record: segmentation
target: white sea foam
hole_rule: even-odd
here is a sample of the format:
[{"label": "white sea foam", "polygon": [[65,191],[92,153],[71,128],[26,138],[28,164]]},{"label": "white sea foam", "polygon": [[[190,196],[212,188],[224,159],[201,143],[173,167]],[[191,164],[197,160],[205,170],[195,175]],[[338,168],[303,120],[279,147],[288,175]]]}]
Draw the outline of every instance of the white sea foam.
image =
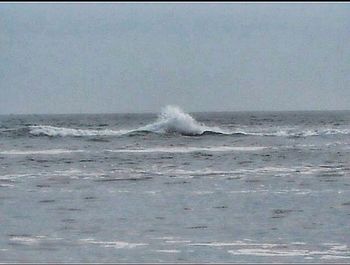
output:
[{"label": "white sea foam", "polygon": [[178,244],[189,243],[192,241],[188,240],[166,240],[165,243],[172,244]]},{"label": "white sea foam", "polygon": [[0,180],[8,180],[20,178],[26,178],[45,177],[49,176],[54,177],[62,177],[77,178],[78,176],[83,179],[85,178],[94,177],[98,177],[106,174],[102,171],[84,171],[77,169],[70,169],[68,170],[63,170],[45,171],[29,173],[22,173],[12,174],[0,175]]},{"label": "white sea foam", "polygon": [[259,151],[264,149],[268,147],[248,146],[240,146],[242,147],[234,146],[212,146],[210,147],[159,147],[140,149],[124,149],[106,150],[104,150],[108,152],[125,153],[182,153],[205,152],[227,152],[236,151],[241,152],[248,151],[246,152],[253,151]]},{"label": "white sea foam", "polygon": [[179,108],[175,106],[168,106],[163,109],[156,122],[134,129],[113,130],[109,129],[102,130],[80,129],[57,127],[45,125],[30,126],[30,132],[32,135],[63,136],[119,136],[136,132],[141,132],[143,131],[164,134],[162,133],[177,133],[187,135],[199,135],[208,132],[224,134],[228,134],[229,133],[218,127],[209,127],[196,121],[195,119],[188,114],[184,112]]},{"label": "white sea foam", "polygon": [[63,239],[64,238],[55,237],[39,236],[41,235],[36,236],[18,235],[19,236],[14,235],[12,236],[11,236],[10,240],[21,244],[30,245],[34,245],[48,242],[49,241],[59,241]]},{"label": "white sea foam", "polygon": [[229,242],[219,242],[201,243],[192,243],[187,245],[192,246],[207,246],[216,247],[235,246],[260,246],[263,248],[270,248],[275,247],[282,246],[281,244],[263,243],[251,243],[243,241],[237,240],[239,241]]},{"label": "white sea foam", "polygon": [[320,168],[312,168],[312,169],[300,167],[293,167],[289,168],[283,167],[261,167],[257,168],[242,168],[234,170],[226,170],[228,171],[221,170],[217,170],[209,168],[205,168],[198,170],[187,170],[181,169],[169,170],[168,174],[169,173],[172,173],[178,175],[190,175],[194,176],[201,175],[233,175],[240,174],[238,175],[250,174],[254,173],[255,174],[278,173],[280,174],[284,173],[287,174],[294,173],[298,171],[300,171],[300,173],[309,172],[308,170],[317,171],[317,172],[324,169]]},{"label": "white sea foam", "polygon": [[350,128],[335,128],[331,127],[317,128],[299,128],[295,127],[287,128],[284,127],[276,129],[266,128],[257,128],[254,130],[243,127],[243,129],[237,128],[233,131],[213,126],[208,126],[197,121],[193,117],[186,113],[176,106],[166,106],[159,115],[156,121],[147,125],[138,128],[130,129],[121,129],[117,130],[107,129],[100,130],[92,129],[82,129],[58,127],[46,125],[42,125],[30,126],[30,134],[38,136],[42,135],[51,136],[81,136],[118,136],[140,132],[149,132],[162,134],[171,133],[176,133],[184,135],[201,135],[206,133],[232,135],[261,136],[295,137],[303,137],[329,135],[345,135],[350,134]]},{"label": "white sea foam", "polygon": [[12,174],[0,175],[0,180],[9,180],[17,178],[25,177],[29,177],[33,175],[34,174],[31,173],[27,174]]},{"label": "white sea foam", "polygon": [[112,130],[108,129],[102,130],[80,129],[66,128],[62,127],[58,127],[43,125],[39,125],[37,126],[30,126],[30,132],[33,136],[34,135],[60,136],[64,137],[65,136],[118,136],[129,133],[131,131],[127,130]]},{"label": "white sea foam", "polygon": [[[6,174],[0,175],[0,180],[6,180],[20,178],[28,178],[48,176],[54,176],[84,179],[89,179],[109,175],[112,177],[133,176],[133,177],[152,176],[167,176],[171,175],[177,178],[210,177],[246,177],[253,176],[258,178],[261,177],[278,175],[280,177],[286,177],[291,176],[295,177],[299,176],[312,176],[316,174],[332,172],[330,174],[346,174],[343,167],[333,168],[329,171],[330,169],[325,167],[313,165],[289,167],[270,167],[248,168],[239,168],[232,170],[218,170],[214,168],[205,168],[194,170],[179,168],[169,168],[166,166],[160,166],[154,165],[147,169],[118,168],[111,170],[85,170],[74,168],[63,170],[45,171],[29,173],[22,172],[18,172],[15,174]],[[320,190],[318,191],[306,189],[287,189],[285,190],[276,190],[275,193],[287,193],[291,192],[302,195],[311,193],[312,192],[340,192],[337,190]],[[266,192],[269,190],[239,190],[230,192],[234,193]],[[211,193],[214,191],[201,191],[199,190],[194,192],[194,194],[202,195],[203,194]],[[147,191],[151,194],[157,193],[159,191]]]},{"label": "white sea foam", "polygon": [[235,255],[261,256],[274,256],[276,257],[301,256],[305,257],[320,256],[320,259],[350,259],[350,256],[348,251],[339,250],[329,249],[317,251],[308,249],[286,249],[282,250],[280,249],[266,248],[262,247],[263,248],[245,248],[230,250],[228,250],[228,253]]},{"label": "white sea foam", "polygon": [[165,236],[163,237],[154,237],[151,239],[162,240],[174,240],[179,237]]},{"label": "white sea foam", "polygon": [[88,239],[84,239],[78,240],[82,243],[89,244],[93,244],[100,245],[104,247],[110,247],[118,249],[130,249],[141,246],[145,246],[149,244],[143,243],[133,243],[122,241],[99,241],[89,238]]},{"label": "white sea foam", "polygon": [[164,253],[180,253],[181,251],[180,250],[170,249],[168,250],[155,250],[155,252]]},{"label": "white sea foam", "polygon": [[199,135],[205,132],[211,132],[225,134],[230,133],[220,128],[216,127],[209,127],[205,125],[200,123],[188,114],[182,111],[179,107],[173,106],[166,106],[163,110],[159,116],[157,121],[153,123],[137,129],[143,131],[148,131],[160,133],[174,133],[172,132],[191,135]]},{"label": "white sea foam", "polygon": [[348,128],[330,128],[326,127],[324,128],[319,128],[315,129],[309,128],[311,129],[293,128],[288,128],[271,131],[264,129],[266,130],[260,130],[262,129],[252,131],[248,130],[249,131],[241,131],[241,134],[245,135],[258,136],[267,136],[288,137],[304,137],[317,136],[338,135],[346,135],[350,134],[350,129]]},{"label": "white sea foam", "polygon": [[46,155],[55,155],[69,153],[84,152],[84,150],[77,150],[59,149],[50,149],[46,150],[10,150],[0,151],[0,154],[3,155],[35,155],[39,154]]},{"label": "white sea foam", "polygon": [[0,187],[14,187],[14,185],[10,184],[0,184]]},{"label": "white sea foam", "polygon": [[228,253],[235,255],[240,255],[259,256],[303,256],[308,255],[309,250],[287,250],[289,251],[273,250],[262,249],[256,248],[258,249],[254,249],[248,248],[250,249],[243,249],[233,250],[229,250]]},{"label": "white sea foam", "polygon": [[317,246],[309,245],[304,242],[278,243],[268,243],[258,242],[250,240],[243,240],[245,241],[223,242],[193,243],[187,244],[188,246],[209,247],[227,248],[232,247],[227,252],[233,255],[259,256],[264,257],[286,257],[301,256],[305,258],[318,256],[322,259],[350,259],[349,251],[349,247],[346,245],[337,243],[323,244],[321,245],[327,246],[326,249],[322,248],[321,249]]},{"label": "white sea foam", "polygon": [[[196,176],[206,176],[211,177],[222,176],[226,177],[233,176],[238,176],[242,177],[247,176],[255,176],[259,177],[270,176],[270,175],[274,176],[278,175],[279,177],[298,176],[298,175],[303,176],[312,176],[316,174],[329,172],[329,168],[321,167],[317,165],[309,165],[305,166],[301,165],[302,166],[286,167],[272,167],[272,166],[253,168],[240,168],[232,170],[219,170],[212,168],[204,168],[196,170],[192,170],[179,168],[170,168],[155,166],[147,170],[131,169],[132,168],[115,170],[111,173],[124,174],[134,174],[160,176],[173,175],[179,178],[192,178]],[[341,174],[345,174],[344,168],[338,167],[340,168],[333,168],[331,172]],[[294,190],[294,192],[305,192],[305,190]]]},{"label": "white sea foam", "polygon": [[16,241],[16,242],[28,245],[38,244],[40,242],[40,238],[36,237],[31,237],[19,236],[15,236],[9,239],[12,241]]}]

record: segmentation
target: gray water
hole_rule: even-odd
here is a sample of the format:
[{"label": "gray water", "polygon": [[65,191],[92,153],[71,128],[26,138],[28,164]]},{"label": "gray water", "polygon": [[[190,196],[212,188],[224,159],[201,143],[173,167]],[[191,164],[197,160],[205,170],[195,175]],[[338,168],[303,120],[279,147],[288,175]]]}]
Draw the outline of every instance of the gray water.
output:
[{"label": "gray water", "polygon": [[160,117],[154,114],[52,115],[0,115],[0,262],[241,262],[350,262],[350,112],[260,112],[194,113],[190,116],[177,109],[166,109]]}]

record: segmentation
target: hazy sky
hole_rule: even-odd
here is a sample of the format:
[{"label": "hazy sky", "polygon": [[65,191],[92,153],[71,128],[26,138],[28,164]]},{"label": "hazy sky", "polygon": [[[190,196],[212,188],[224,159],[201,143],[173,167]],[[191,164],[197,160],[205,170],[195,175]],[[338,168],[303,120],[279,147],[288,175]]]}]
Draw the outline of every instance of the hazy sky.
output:
[{"label": "hazy sky", "polygon": [[350,109],[350,4],[346,3],[200,3],[46,3],[42,4],[0,3],[0,114],[15,113],[79,113],[159,111],[164,106],[169,104],[178,105],[187,111],[244,110],[299,110]]}]

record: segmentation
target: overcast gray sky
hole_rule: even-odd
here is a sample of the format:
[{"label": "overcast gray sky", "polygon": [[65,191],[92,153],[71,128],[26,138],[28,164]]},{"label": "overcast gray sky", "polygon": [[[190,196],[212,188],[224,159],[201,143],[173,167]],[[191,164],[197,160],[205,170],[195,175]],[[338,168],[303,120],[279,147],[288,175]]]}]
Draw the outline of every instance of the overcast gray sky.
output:
[{"label": "overcast gray sky", "polygon": [[167,104],[178,105],[188,111],[255,110],[303,110],[350,109],[350,3],[182,3],[33,3],[0,3],[0,114],[17,113],[89,113],[158,111]]}]

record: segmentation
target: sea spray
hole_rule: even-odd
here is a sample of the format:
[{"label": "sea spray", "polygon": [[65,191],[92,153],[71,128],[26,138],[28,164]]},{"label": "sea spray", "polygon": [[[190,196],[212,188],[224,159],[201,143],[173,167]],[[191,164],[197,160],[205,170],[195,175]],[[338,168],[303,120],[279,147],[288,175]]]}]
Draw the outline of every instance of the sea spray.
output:
[{"label": "sea spray", "polygon": [[80,129],[57,127],[44,125],[30,126],[30,132],[32,135],[61,136],[119,136],[132,133],[143,132],[159,133],[160,134],[171,133],[185,135],[201,135],[208,132],[220,134],[224,134],[229,133],[217,127],[210,127],[200,123],[188,114],[184,112],[177,106],[166,106],[158,116],[158,118],[155,122],[139,128],[127,130],[112,130],[108,129],[102,130]]},{"label": "sea spray", "polygon": [[[58,127],[43,125],[29,126],[29,134],[37,136],[49,136],[53,137],[58,136],[62,137],[67,136],[83,137],[86,136],[112,136],[135,135],[146,133],[187,135],[188,136],[197,136],[215,134],[238,136],[267,137],[287,137],[291,138],[310,137],[320,136],[343,135],[350,135],[350,127],[341,128],[331,127],[304,128],[294,127],[271,127],[266,130],[266,128],[257,127],[253,127],[247,130],[243,130],[239,128],[232,129],[229,131],[218,127],[208,126],[195,120],[192,116],[186,113],[176,106],[167,106],[163,108],[156,121],[141,127],[132,129],[122,129],[118,130],[112,129],[81,129]],[[14,132],[6,130],[4,133],[19,134],[28,133],[28,129],[26,126],[25,130],[19,129]]]},{"label": "sea spray", "polygon": [[185,135],[200,135],[204,133],[204,132],[225,133],[222,129],[215,127],[209,127],[196,121],[193,117],[186,113],[182,111],[179,107],[175,106],[166,106],[158,117],[158,120],[154,123],[150,124],[138,129],[139,130],[149,131],[159,133],[177,133]]}]

